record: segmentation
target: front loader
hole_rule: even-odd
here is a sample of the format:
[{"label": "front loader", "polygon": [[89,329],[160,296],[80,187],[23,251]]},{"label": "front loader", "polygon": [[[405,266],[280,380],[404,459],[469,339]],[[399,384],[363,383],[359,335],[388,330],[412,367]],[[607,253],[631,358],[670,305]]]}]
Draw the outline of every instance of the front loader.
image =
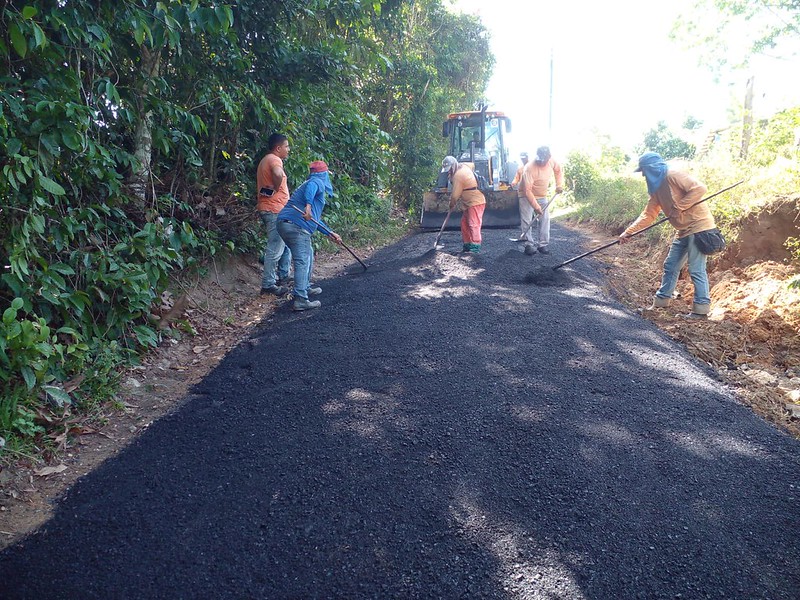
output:
[{"label": "front loader", "polygon": [[[485,193],[487,203],[483,218],[483,227],[508,228],[518,227],[520,223],[517,194],[510,186],[518,166],[516,162],[509,160],[509,152],[505,137],[511,130],[511,121],[503,112],[489,111],[484,107],[479,111],[451,113],[443,124],[443,136],[450,139],[450,154],[461,163],[472,163],[476,172],[482,174],[492,187],[491,191]],[[446,173],[440,173],[435,186],[424,194],[420,227],[427,229],[442,228],[449,208],[449,184]],[[447,229],[459,229],[461,212],[453,212],[447,224]]]}]

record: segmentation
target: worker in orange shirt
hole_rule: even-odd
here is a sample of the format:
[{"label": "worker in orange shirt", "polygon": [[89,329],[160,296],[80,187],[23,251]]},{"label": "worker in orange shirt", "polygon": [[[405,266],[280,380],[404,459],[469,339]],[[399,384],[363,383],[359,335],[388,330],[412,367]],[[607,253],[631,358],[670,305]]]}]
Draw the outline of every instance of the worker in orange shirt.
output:
[{"label": "worker in orange shirt", "polygon": [[[549,201],[547,197],[547,191],[552,179],[555,178],[556,188],[556,194],[562,193],[564,184],[562,167],[552,157],[549,147],[543,145],[537,149],[536,158],[525,166],[523,173],[527,205],[525,215],[523,211],[524,204],[520,204],[522,222],[528,215],[528,224],[533,217],[532,213],[527,213],[528,208],[538,216],[538,251],[543,254],[549,254],[550,226],[550,217],[547,208]],[[526,251],[529,245],[533,249],[533,242],[532,238],[526,244]]]},{"label": "worker in orange shirt", "polygon": [[268,139],[268,152],[259,163],[257,170],[257,208],[267,233],[267,244],[265,249],[261,290],[261,294],[285,295],[289,290],[284,284],[288,282],[288,277],[291,255],[289,249],[276,230],[277,216],[289,200],[289,191],[285,172],[283,168],[283,161],[288,157],[289,151],[288,137],[274,132]]},{"label": "worker in orange shirt", "polygon": [[452,184],[449,206],[451,211],[460,199],[463,207],[461,225],[463,252],[479,253],[481,246],[481,233],[482,219],[486,204],[485,196],[478,188],[478,182],[470,163],[463,163],[459,164],[456,158],[452,156],[446,156],[442,162],[442,173],[448,173],[448,178]]}]

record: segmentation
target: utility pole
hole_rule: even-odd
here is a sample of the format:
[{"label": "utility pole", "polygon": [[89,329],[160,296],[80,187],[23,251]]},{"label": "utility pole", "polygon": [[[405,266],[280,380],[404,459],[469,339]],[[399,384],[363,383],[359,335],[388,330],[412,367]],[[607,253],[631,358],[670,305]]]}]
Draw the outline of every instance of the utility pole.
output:
[{"label": "utility pole", "polygon": [[740,154],[740,158],[745,159],[747,158],[752,131],[753,119],[753,98],[754,76],[750,76],[747,80],[743,120],[742,141]]},{"label": "utility pole", "polygon": [[550,86],[549,109],[548,137],[550,141],[547,143],[552,143],[553,123],[553,89],[554,55],[554,51],[551,46],[550,67]]}]

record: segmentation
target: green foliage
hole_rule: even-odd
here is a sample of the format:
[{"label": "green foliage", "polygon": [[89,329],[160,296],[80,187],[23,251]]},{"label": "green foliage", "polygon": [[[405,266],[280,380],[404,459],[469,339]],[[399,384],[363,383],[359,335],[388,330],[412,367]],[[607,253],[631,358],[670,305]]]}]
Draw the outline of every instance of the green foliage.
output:
[{"label": "green foliage", "polygon": [[564,166],[564,173],[566,182],[568,186],[572,190],[575,200],[581,202],[586,201],[592,198],[599,181],[601,180],[601,175],[599,167],[589,156],[577,151],[573,151],[567,157]]},{"label": "green foliage", "polygon": [[796,161],[800,155],[800,148],[798,144],[797,133],[800,129],[800,106],[780,112],[769,119],[760,123],[754,128],[753,137],[749,150],[749,160],[759,167],[764,167],[769,165],[779,158],[788,161]]},{"label": "green foliage", "polygon": [[764,55],[786,57],[795,49],[794,43],[800,30],[800,4],[795,0],[785,0],[776,2],[772,0],[701,0],[693,4],[690,14],[682,14],[674,24],[672,36],[683,40],[691,46],[702,49],[701,60],[718,73],[730,67],[737,68],[747,65],[754,55]]},{"label": "green foliage", "polygon": [[672,132],[664,121],[660,121],[655,128],[650,130],[644,135],[643,144],[637,148],[637,152],[641,154],[647,151],[652,151],[658,153],[666,160],[677,158],[684,158],[689,159],[693,158],[696,150],[695,146],[682,139]]},{"label": "green foliage", "polygon": [[[578,205],[571,217],[579,222],[588,221],[602,226],[615,233],[620,233],[638,217],[648,200],[646,187],[642,179],[631,176],[614,176],[597,179],[591,189],[591,195]],[[660,232],[655,229],[643,235],[648,236],[659,236]]]},{"label": "green foliage", "polygon": [[474,16],[455,14],[446,8],[437,0],[424,0],[420,2],[401,2],[391,11],[384,11],[374,27],[380,54],[392,59],[385,70],[377,69],[364,79],[365,108],[377,117],[379,126],[391,136],[385,145],[394,167],[387,184],[396,204],[415,212],[419,210],[423,194],[435,179],[437,168],[447,151],[447,144],[441,136],[441,125],[449,112],[473,109],[483,94],[494,64],[485,27]]}]

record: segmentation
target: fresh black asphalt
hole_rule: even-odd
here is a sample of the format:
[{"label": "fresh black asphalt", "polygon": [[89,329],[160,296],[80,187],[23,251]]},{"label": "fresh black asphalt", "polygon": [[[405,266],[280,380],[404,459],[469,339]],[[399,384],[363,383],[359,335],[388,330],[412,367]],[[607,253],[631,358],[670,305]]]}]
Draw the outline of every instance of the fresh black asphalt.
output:
[{"label": "fresh black asphalt", "polygon": [[800,444],[739,405],[712,373],[650,324],[605,295],[594,257],[569,264],[559,285],[535,286],[527,274],[582,253],[577,234],[555,226],[552,256],[528,256],[508,240],[509,231],[486,231],[482,255],[459,255],[459,232],[444,233],[445,250],[432,251],[435,232],[415,235],[377,254],[366,273],[359,268],[322,284],[322,309],[294,314],[287,304],[228,355],[174,413],[154,424],[128,448],[82,479],[58,505],[55,516],[38,532],[0,554],[0,598],[445,598],[513,599],[564,598],[799,598],[800,590]]}]

